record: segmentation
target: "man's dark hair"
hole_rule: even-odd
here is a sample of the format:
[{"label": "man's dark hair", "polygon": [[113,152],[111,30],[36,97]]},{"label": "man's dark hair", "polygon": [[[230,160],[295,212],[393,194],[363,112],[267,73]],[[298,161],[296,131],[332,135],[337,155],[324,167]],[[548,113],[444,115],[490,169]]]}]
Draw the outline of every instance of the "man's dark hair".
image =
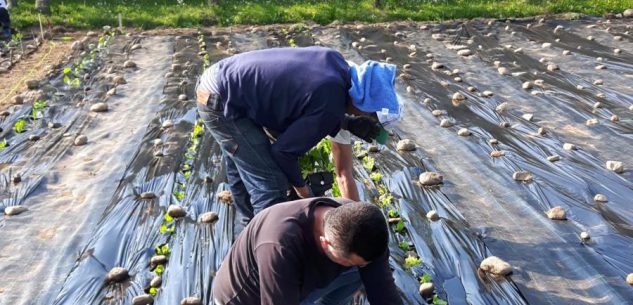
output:
[{"label": "man's dark hair", "polygon": [[347,255],[355,254],[361,257],[366,261],[372,261],[382,255],[387,250],[389,236],[386,221],[380,209],[374,205],[362,202],[352,202],[341,206],[331,210],[325,215],[324,224],[324,231],[335,240],[332,241],[335,248]]}]

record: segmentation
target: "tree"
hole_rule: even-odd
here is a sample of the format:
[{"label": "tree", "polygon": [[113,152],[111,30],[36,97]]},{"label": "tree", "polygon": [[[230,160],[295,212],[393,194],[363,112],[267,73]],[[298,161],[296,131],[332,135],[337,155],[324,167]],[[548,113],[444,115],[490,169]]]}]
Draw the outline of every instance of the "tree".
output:
[{"label": "tree", "polygon": [[41,13],[45,15],[49,15],[51,14],[50,7],[50,0],[36,0],[35,6],[37,10]]},{"label": "tree", "polygon": [[9,10],[13,8],[17,7],[17,0],[8,0],[7,3],[7,7]]}]

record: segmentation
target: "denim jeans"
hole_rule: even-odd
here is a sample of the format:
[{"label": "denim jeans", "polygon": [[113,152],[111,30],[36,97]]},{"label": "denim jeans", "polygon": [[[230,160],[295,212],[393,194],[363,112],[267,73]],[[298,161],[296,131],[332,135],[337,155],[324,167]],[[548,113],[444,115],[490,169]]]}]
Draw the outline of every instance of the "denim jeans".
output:
[{"label": "denim jeans", "polygon": [[247,118],[242,118],[235,120],[225,119],[219,99],[211,97],[205,105],[198,103],[198,112],[213,137],[221,148],[229,187],[232,193],[235,207],[241,218],[237,220],[237,226],[234,232],[236,236],[255,214],[270,206],[287,200],[286,195],[288,187],[287,179],[272,156],[270,143],[261,126],[256,125],[253,121]]},{"label": "denim jeans", "polygon": [[315,290],[304,299],[301,303],[301,305],[349,305],[354,293],[363,285],[357,268],[354,267],[342,273],[333,281],[329,285],[324,288]]}]

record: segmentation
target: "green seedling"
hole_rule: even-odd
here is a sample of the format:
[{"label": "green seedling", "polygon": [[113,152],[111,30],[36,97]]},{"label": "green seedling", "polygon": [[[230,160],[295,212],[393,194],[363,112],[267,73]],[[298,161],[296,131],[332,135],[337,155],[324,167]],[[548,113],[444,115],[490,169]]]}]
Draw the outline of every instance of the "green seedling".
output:
[{"label": "green seedling", "polygon": [[161,275],[165,270],[165,266],[161,264],[161,265],[156,266],[156,269],[155,267],[154,271],[157,275]]},{"label": "green seedling", "polygon": [[0,141],[0,151],[4,150],[5,148],[9,146],[6,140],[7,139],[2,139],[4,140]]},{"label": "green seedling", "polygon": [[175,226],[171,225],[168,225],[164,223],[164,224],[161,225],[160,229],[160,233],[166,234],[170,234],[175,232]]},{"label": "green seedling", "polygon": [[397,222],[394,228],[394,230],[398,233],[402,233],[406,230],[405,225],[403,220],[401,220]]},{"label": "green seedling", "polygon": [[170,249],[169,245],[165,244],[154,247],[156,255],[160,255],[169,256],[170,254]]},{"label": "green seedling", "polygon": [[183,177],[184,175],[185,179],[189,179],[191,175],[191,171],[186,171],[184,172],[183,173]]},{"label": "green seedling", "polygon": [[293,38],[290,38],[288,41],[289,45],[294,48],[297,47],[297,46]]},{"label": "green seedling", "polygon": [[378,181],[382,180],[382,174],[376,172],[372,172],[370,175],[370,179],[374,181],[375,182],[380,182]]},{"label": "green seedling", "polygon": [[331,144],[328,139],[323,139],[313,148],[309,151],[303,156],[299,158],[299,164],[302,171],[303,176],[316,172],[331,172],[335,169],[333,163],[331,160]]},{"label": "green seedling", "polygon": [[185,153],[185,159],[188,160],[193,160],[194,158],[194,156],[189,153]]},{"label": "green seedling", "polygon": [[173,194],[176,199],[180,201],[184,199],[185,197],[185,193],[182,191],[175,191]]},{"label": "green seedling", "polygon": [[203,132],[203,125],[196,124],[192,133],[192,139],[197,139]]},{"label": "green seedling", "polygon": [[73,38],[69,36],[63,36],[62,39],[64,41],[69,41],[73,40]]},{"label": "green seedling", "polygon": [[409,250],[409,246],[408,242],[403,240],[403,241],[400,242],[398,246],[400,246],[398,247],[404,251],[408,251]]},{"label": "green seedling", "polygon": [[374,170],[375,166],[375,159],[371,157],[367,156],[366,155],[363,159],[363,166],[366,170],[370,172]]},{"label": "green seedling", "polygon": [[381,195],[387,194],[388,190],[385,186],[381,185],[378,185],[377,190],[378,188],[378,193]]},{"label": "green seedling", "polygon": [[444,300],[440,298],[436,293],[433,297],[432,302],[433,305],[448,305],[448,303]]},{"label": "green seedling", "polygon": [[395,218],[399,217],[399,212],[394,209],[390,209],[388,212],[389,219],[390,218]]},{"label": "green seedling", "polygon": [[405,269],[410,269],[417,266],[421,265],[423,261],[419,258],[411,256],[407,256],[405,259],[404,266]]},{"label": "green seedling", "polygon": [[17,121],[16,121],[13,127],[14,131],[17,133],[23,133],[25,130],[26,123],[27,123],[25,119],[21,119]]},{"label": "green seedling", "polygon": [[173,222],[174,219],[169,214],[165,214],[164,216],[164,220],[166,223],[170,223]]},{"label": "green seedling", "polygon": [[156,296],[157,294],[158,289],[154,287],[151,287],[149,290],[149,294],[153,296]]},{"label": "green seedling", "polygon": [[420,284],[427,283],[431,282],[432,280],[432,278],[430,274],[424,274],[419,280]]},{"label": "green seedling", "polygon": [[34,103],[32,109],[32,116],[33,120],[36,120],[40,111],[44,108],[48,106],[47,105],[46,101],[43,101],[39,100],[35,102]]},{"label": "green seedling", "polygon": [[393,201],[393,196],[389,194],[384,194],[379,197],[380,200],[379,205],[382,207],[387,207],[391,205]]}]

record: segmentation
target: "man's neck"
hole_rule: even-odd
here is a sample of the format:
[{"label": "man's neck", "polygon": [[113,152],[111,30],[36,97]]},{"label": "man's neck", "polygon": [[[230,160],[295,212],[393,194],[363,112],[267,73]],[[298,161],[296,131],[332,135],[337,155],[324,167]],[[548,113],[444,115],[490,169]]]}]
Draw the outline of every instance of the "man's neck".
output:
[{"label": "man's neck", "polygon": [[334,207],[328,206],[317,206],[313,212],[313,237],[318,248],[323,252],[323,250],[321,247],[320,236],[324,235],[323,229],[324,225],[325,217],[326,213],[330,210],[335,208]]}]

